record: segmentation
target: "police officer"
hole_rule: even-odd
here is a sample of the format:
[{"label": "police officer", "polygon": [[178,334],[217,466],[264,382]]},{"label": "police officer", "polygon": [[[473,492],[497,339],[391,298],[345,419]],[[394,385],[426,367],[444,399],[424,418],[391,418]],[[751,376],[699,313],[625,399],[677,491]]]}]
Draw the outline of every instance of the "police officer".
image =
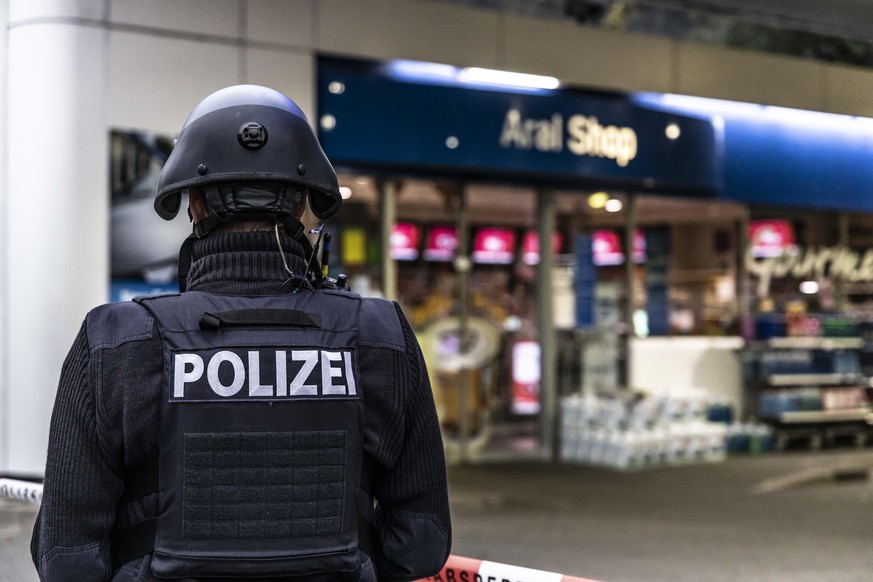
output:
[{"label": "police officer", "polygon": [[444,455],[428,377],[416,339],[397,303],[359,297],[322,276],[314,248],[300,223],[306,204],[317,219],[330,219],[341,205],[336,176],[300,108],[284,95],[264,87],[245,85],[225,88],[207,97],[190,114],[160,177],[154,208],[165,220],[176,216],[186,192],[195,231],[180,251],[180,293],[100,306],[88,314],[63,366],[52,419],[43,502],[32,539],[32,558],[43,580],[261,579],[323,581],[413,580],[437,573],[448,556],[451,538]]}]

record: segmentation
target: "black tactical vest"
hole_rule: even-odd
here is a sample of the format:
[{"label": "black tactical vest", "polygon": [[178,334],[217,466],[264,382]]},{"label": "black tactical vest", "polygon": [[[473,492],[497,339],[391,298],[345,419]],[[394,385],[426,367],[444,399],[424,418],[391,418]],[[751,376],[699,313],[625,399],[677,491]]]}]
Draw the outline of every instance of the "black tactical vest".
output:
[{"label": "black tactical vest", "polygon": [[160,435],[159,510],[152,568],[156,575],[169,578],[190,577],[297,576],[306,580],[358,580],[359,571],[357,530],[363,443],[363,409],[357,370],[360,299],[348,293],[322,291],[292,295],[249,298],[196,292],[138,300],[156,319],[163,345],[164,363]]}]

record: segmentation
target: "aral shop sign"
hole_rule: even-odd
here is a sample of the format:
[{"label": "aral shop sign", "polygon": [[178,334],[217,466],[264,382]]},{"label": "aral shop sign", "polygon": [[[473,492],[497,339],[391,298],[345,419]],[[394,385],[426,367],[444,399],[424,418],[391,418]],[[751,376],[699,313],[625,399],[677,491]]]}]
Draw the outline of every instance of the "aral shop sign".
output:
[{"label": "aral shop sign", "polygon": [[771,280],[789,277],[797,279],[828,279],[833,281],[860,282],[873,281],[873,249],[868,249],[862,253],[843,246],[808,248],[798,247],[787,249],[778,257],[754,258],[751,247],[746,257],[746,267],[749,272],[758,278],[757,295],[763,297],[768,296]]},{"label": "aral shop sign", "polygon": [[591,187],[632,191],[668,192],[696,197],[715,197],[723,187],[724,173],[720,134],[710,119],[670,112],[638,103],[632,95],[587,91],[575,88],[548,90],[522,90],[511,87],[471,85],[444,74],[453,67],[411,62],[369,62],[322,56],[318,60],[318,85],[319,137],[322,147],[335,166],[353,171],[482,181],[512,182],[526,186],[575,189]]},{"label": "aral shop sign", "polygon": [[544,152],[561,152],[565,149],[577,156],[591,156],[611,159],[620,167],[625,167],[637,156],[638,146],[637,134],[632,128],[601,124],[596,117],[577,114],[570,116],[565,125],[563,116],[558,112],[545,119],[523,118],[519,109],[510,109],[505,116],[499,142],[502,148],[513,148],[521,150],[529,150],[533,149]]}]

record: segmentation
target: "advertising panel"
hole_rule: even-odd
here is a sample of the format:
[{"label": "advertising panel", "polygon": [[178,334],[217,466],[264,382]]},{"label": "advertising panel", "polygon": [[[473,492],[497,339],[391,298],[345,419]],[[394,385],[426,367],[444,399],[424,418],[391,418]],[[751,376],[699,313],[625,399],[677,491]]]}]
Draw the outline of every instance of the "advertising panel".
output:
[{"label": "advertising panel", "polygon": [[429,261],[442,262],[452,261],[455,257],[459,243],[459,238],[455,227],[446,225],[433,226],[429,231],[423,255],[424,259]]},{"label": "advertising panel", "polygon": [[[184,215],[168,222],[158,216],[153,207],[155,192],[161,169],[172,148],[172,139],[140,131],[116,129],[110,132],[110,265],[111,271],[110,300],[123,301],[139,295],[178,291],[177,272],[179,250],[183,241],[191,232],[191,225]],[[187,201],[183,200],[182,207],[187,209]]]},{"label": "advertising panel", "polygon": [[795,236],[793,226],[789,220],[762,220],[749,222],[748,238],[752,256],[756,258],[771,257],[780,257],[784,251],[795,248]]},{"label": "advertising panel", "polygon": [[[598,266],[612,266],[624,264],[625,259],[622,238],[618,232],[609,230],[601,230],[593,232],[592,255],[594,264]],[[637,230],[634,237],[634,262],[638,264],[645,261],[646,253],[646,238],[642,231]]]},{"label": "advertising panel", "polygon": [[[540,256],[539,233],[533,230],[529,230],[524,233],[522,241],[522,259],[525,264],[530,265],[537,265],[540,261]],[[559,254],[563,245],[563,238],[560,232],[555,232],[553,236],[552,245],[552,250],[553,254]]]},{"label": "advertising panel", "polygon": [[515,414],[524,415],[537,414],[540,409],[540,395],[541,363],[540,344],[532,339],[515,342],[512,352],[512,367],[513,389],[512,409]]},{"label": "advertising panel", "polygon": [[473,248],[472,259],[474,263],[487,264],[511,264],[515,260],[516,235],[513,230],[501,228],[481,228],[476,233]]},{"label": "advertising panel", "polygon": [[390,239],[390,255],[392,259],[400,261],[411,261],[418,259],[421,236],[421,231],[418,226],[410,223],[397,223],[394,227]]}]

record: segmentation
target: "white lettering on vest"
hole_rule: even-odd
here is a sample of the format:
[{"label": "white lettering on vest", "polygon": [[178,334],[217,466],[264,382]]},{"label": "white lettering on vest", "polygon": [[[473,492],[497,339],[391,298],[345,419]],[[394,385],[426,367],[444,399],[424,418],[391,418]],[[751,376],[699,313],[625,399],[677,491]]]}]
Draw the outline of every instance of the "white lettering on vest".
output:
[{"label": "white lettering on vest", "polygon": [[287,382],[287,370],[286,359],[287,355],[285,351],[276,351],[276,396],[287,396],[288,385]]},{"label": "white lettering on vest", "polygon": [[[215,395],[225,398],[320,397],[357,396],[357,391],[353,353],[349,350],[330,350],[308,349],[295,350],[243,349],[237,348],[217,351],[203,350],[193,353],[176,353],[173,357],[172,384],[172,399],[211,400]],[[288,384],[289,372],[294,378]],[[247,384],[248,390],[242,390]]]},{"label": "white lettering on vest", "polygon": [[[213,356],[208,365],[207,374],[209,385],[216,394],[226,397],[232,396],[239,392],[245,382],[245,368],[242,359],[236,354],[230,351],[220,351]],[[230,384],[224,385],[221,381],[219,375],[220,365],[225,362],[229,362],[233,369],[233,376]]]},{"label": "white lettering on vest", "polygon": [[304,384],[318,363],[318,350],[306,350],[304,351],[292,351],[292,361],[300,361],[304,362],[300,370],[290,385],[290,395],[294,396],[311,395],[317,395],[318,391],[317,385],[313,384]]},{"label": "white lettering on vest", "polygon": [[[202,377],[204,370],[204,365],[203,360],[199,355],[190,353],[175,354],[174,377],[174,388],[173,393],[174,397],[179,398],[184,397],[184,387],[185,383],[192,382]],[[191,369],[185,370],[190,363]]]},{"label": "white lettering on vest", "polygon": [[263,385],[259,382],[261,377],[260,370],[260,352],[252,351],[248,353],[249,373],[249,396],[273,396],[273,386],[269,385]]},{"label": "white lettering on vest", "polygon": [[332,362],[342,360],[342,354],[337,352],[322,351],[321,359],[322,383],[324,394],[346,394],[346,386],[341,384],[337,385],[333,385],[333,378],[338,378],[342,376],[342,369],[332,366]]},{"label": "white lettering on vest", "polygon": [[356,393],[355,376],[352,369],[351,352],[344,352],[344,357],[346,376],[348,384],[348,395],[355,395]]}]

